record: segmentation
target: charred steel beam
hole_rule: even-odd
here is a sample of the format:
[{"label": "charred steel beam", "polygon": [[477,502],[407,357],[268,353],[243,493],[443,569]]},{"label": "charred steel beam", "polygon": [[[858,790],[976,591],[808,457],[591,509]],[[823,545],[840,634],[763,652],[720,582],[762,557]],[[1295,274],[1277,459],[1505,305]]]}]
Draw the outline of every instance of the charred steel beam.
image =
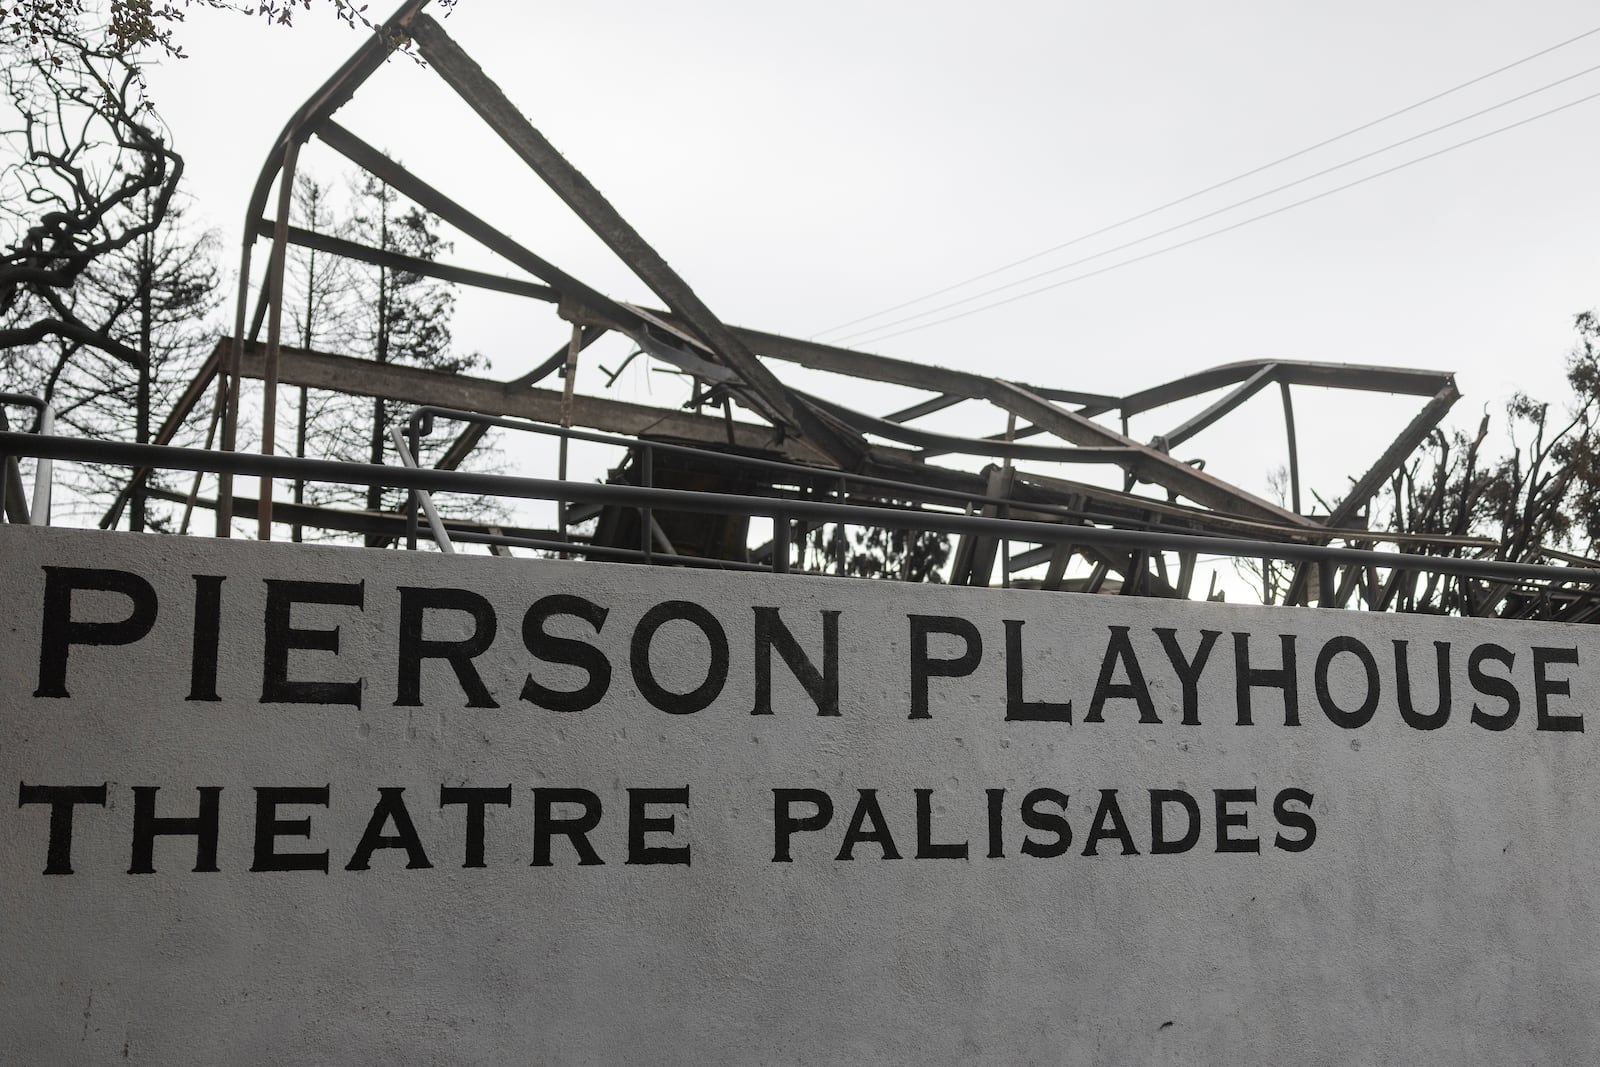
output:
[{"label": "charred steel beam", "polygon": [[[323,530],[387,537],[392,540],[405,538],[406,530],[406,515],[387,512],[377,513],[359,510],[277,501],[274,507],[275,520],[283,523],[298,524]],[[443,524],[449,533],[456,534],[467,531],[487,531],[492,524],[508,535],[524,537],[556,537],[554,530],[515,527],[472,521],[444,518]],[[177,503],[188,503],[188,494],[153,487],[149,492],[150,498]],[[236,496],[233,503],[237,510],[252,511],[259,507],[255,497]],[[204,510],[214,510],[218,505],[214,499],[195,497],[194,506]]]},{"label": "charred steel beam", "polygon": [[1162,437],[1165,447],[1169,450],[1177,447],[1221,419],[1244,403],[1272,381],[1277,370],[1277,364],[1267,364],[1236,388]]},{"label": "charred steel beam", "polygon": [[1263,367],[1275,363],[1279,368],[1279,379],[1289,384],[1429,396],[1435,395],[1452,376],[1445,372],[1415,369],[1327,363],[1284,361],[1245,361],[1211,368],[1128,395],[1117,404],[1123,414],[1130,416],[1193,396],[1248,380]]},{"label": "charred steel beam", "polygon": [[426,15],[417,15],[409,28],[422,56],[495,133],[578,215],[603,242],[716,353],[719,359],[749,385],[778,420],[805,436],[842,467],[855,468],[867,449],[859,437],[800,402],[711,311],[679,275],[665,261],[578,170],[559,153],[437,23]]},{"label": "charred steel beam", "polygon": [[956,533],[989,533],[1019,541],[1068,542],[1120,551],[1193,551],[1250,558],[1265,555],[1288,560],[1324,561],[1482,578],[1600,586],[1600,570],[1442,556],[1421,556],[1293,542],[1274,543],[1245,539],[1092,527],[941,512],[613,484],[533,478],[180,448],[0,431],[0,453],[62,460],[194,471],[230,471],[247,476],[269,476],[356,485],[379,485],[441,493],[466,493],[525,499],[570,501],[623,507],[671,509],[712,514],[783,515],[787,518]]},{"label": "charred steel beam", "polygon": [[363,169],[384,181],[398,192],[518,267],[541,279],[562,295],[571,295],[613,314],[626,315],[625,311],[612,300],[556,267],[418,178],[407,169],[332,120],[326,120],[316,129],[319,139]]},{"label": "charred steel beam", "polygon": [[[235,329],[236,344],[227,359],[221,446],[228,451],[236,447],[239,408],[238,365],[244,336],[251,254],[255,238],[250,222],[262,215],[273,182],[286,158],[293,159],[293,147],[302,143],[319,123],[349,100],[404,39],[410,23],[429,0],[405,0],[392,16],[293,114],[268,153],[253,190],[246,213],[239,274]],[[230,536],[232,511],[232,472],[221,472],[219,486],[220,507],[217,512],[217,535]],[[293,179],[291,174],[281,178],[286,183]],[[266,300],[269,294],[264,290],[261,299]]]},{"label": "charred steel beam", "polygon": [[1328,526],[1344,526],[1360,510],[1366,507],[1374,493],[1423,441],[1442,419],[1461,394],[1451,378],[1446,382],[1361,478],[1357,480],[1327,520]]},{"label": "charred steel beam", "polygon": [[[630,307],[599,293],[524,247],[427,184],[394,161],[330,119],[319,129],[319,137],[353,162],[496,253],[549,283],[562,298],[563,315],[570,304],[588,309],[591,316],[585,325],[601,325],[640,337],[651,327],[650,319]],[[758,413],[767,414],[755,403]]]},{"label": "charred steel beam", "polygon": [[[457,469],[490,429],[487,424],[469,422],[463,427],[435,465],[436,469]],[[505,383],[504,388],[509,391],[527,388],[552,373],[568,360],[570,344],[563,344],[553,355],[526,374]],[[584,327],[578,346],[580,352],[605,332],[602,328]]]},{"label": "charred steel beam", "polygon": [[1082,415],[1068,411],[1021,387],[994,380],[989,397],[996,405],[1074,444],[1131,449],[1132,460],[1123,464],[1125,470],[1216,511],[1235,514],[1296,526],[1316,526],[1309,520],[1259,498],[1159,451],[1147,447]]},{"label": "charred steel beam", "polygon": [[[153,439],[153,443],[165,445],[170,443],[213,379],[228,354],[231,344],[230,339],[224,338],[218,342],[176,402]],[[150,474],[148,468],[138,468],[131,472],[128,483],[123,486],[99,524],[104,529],[114,528],[135,488],[143,484]]]},{"label": "charred steel beam", "polygon": [[[503,382],[392,364],[380,365],[369,361],[284,347],[281,351],[280,380],[286,384],[420,404],[428,404],[551,422],[559,420],[561,392],[542,389],[507,390]],[[576,424],[618,433],[637,435],[646,433],[714,444],[728,442],[728,423],[723,419],[580,395],[573,396],[573,419]],[[827,459],[807,444],[790,438],[783,441],[771,427],[733,422],[734,444],[784,453],[799,462],[814,463]],[[240,368],[245,377],[257,378],[264,372],[263,345],[246,343]]]},{"label": "charred steel beam", "polygon": [[966,438],[913,428],[865,414],[815,396],[807,396],[810,401],[859,431],[925,450],[925,454],[956,454],[1021,460],[1030,459],[1043,462],[1084,463],[1123,463],[1133,458],[1138,450],[1124,447],[1091,447],[1030,444],[991,438]]},{"label": "charred steel beam", "polygon": [[[437,262],[376,248],[333,236],[290,226],[288,230],[288,243],[347,258],[465,285],[553,302],[557,299],[556,291],[548,286]],[[274,223],[264,218],[257,220],[256,228],[258,235],[271,237]]]},{"label": "charred steel beam", "polygon": [[944,394],[910,406],[883,417],[887,422],[904,423],[954,406],[968,398],[958,395]]},{"label": "charred steel beam", "polygon": [[1302,513],[1298,447],[1298,441],[1290,385],[1280,379],[1279,386],[1284,416],[1290,486],[1290,501],[1292,510],[1298,513]]},{"label": "charred steel beam", "polygon": [[[523,388],[533,385],[558,369],[565,363],[569,356],[570,343],[563,343],[551,356],[527,373],[506,383],[505,388],[511,390]],[[579,340],[579,352],[604,335],[606,329],[598,327],[585,327]]]}]

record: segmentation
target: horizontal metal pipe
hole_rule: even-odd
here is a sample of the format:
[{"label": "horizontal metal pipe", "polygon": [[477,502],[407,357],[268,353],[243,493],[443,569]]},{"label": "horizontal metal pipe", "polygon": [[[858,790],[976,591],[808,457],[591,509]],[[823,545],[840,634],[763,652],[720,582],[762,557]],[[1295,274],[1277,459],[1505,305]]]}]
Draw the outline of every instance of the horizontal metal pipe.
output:
[{"label": "horizontal metal pipe", "polygon": [[1317,545],[1076,526],[1045,522],[788,499],[557,480],[343,462],[0,432],[0,454],[170,469],[366,485],[543,500],[561,500],[717,514],[749,514],[952,533],[984,534],[1043,544],[1067,543],[1137,550],[1187,550],[1240,557],[1347,563],[1500,580],[1558,582],[1600,586],[1600,570],[1354,549]]}]

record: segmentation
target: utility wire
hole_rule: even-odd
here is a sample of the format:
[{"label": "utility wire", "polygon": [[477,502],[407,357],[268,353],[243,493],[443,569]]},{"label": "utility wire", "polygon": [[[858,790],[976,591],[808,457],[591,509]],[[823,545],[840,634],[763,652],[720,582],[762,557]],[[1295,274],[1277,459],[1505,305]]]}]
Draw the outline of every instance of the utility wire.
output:
[{"label": "utility wire", "polygon": [[1180,249],[1355,187],[1456,150],[1600,98],[1598,92],[1473,137],[1314,195],[1162,248],[1079,275],[943,318],[872,338],[873,343],[950,322],[986,311],[1146,260],[1162,254]]},{"label": "utility wire", "polygon": [[814,335],[814,339],[931,299],[1140,220],[1230,185],[1352,136],[1599,33],[1600,27],[1596,27],[1353,128],[1207,187],[1027,256],[906,301],[825,329]]},{"label": "utility wire", "polygon": [[1196,224],[1361,162],[1498,110],[1600,70],[1599,64],[1565,77],[1382,147],[1187,220],[1092,254],[976,293],[941,305],[847,335],[837,343],[843,343],[966,304],[1027,283],[1116,253]]}]

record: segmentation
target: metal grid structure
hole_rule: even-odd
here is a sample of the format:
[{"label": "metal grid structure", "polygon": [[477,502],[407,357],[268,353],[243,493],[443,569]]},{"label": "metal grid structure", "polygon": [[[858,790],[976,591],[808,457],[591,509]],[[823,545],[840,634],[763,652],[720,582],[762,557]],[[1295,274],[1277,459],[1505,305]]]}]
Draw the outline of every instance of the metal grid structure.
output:
[{"label": "metal grid structure", "polygon": [[[1467,537],[1415,536],[1366,529],[1372,499],[1460,396],[1449,373],[1372,366],[1258,360],[1217,367],[1123,397],[1010,381],[725,324],[567,158],[564,158],[424,9],[427,0],[409,0],[294,114],[268,152],[246,213],[233,337],[221,340],[159,428],[156,446],[169,444],[209,390],[215,389],[210,441],[219,429],[223,453],[235,452],[241,419],[241,393],[247,381],[261,382],[261,457],[251,470],[262,478],[255,500],[234,496],[232,479],[244,467],[212,462],[216,501],[200,500],[198,479],[189,506],[214,506],[217,535],[229,536],[237,512],[254,509],[260,538],[285,522],[365,534],[370,545],[415,538],[416,515],[349,512],[274,501],[276,403],[279,386],[291,385],[396,401],[456,420],[461,428],[432,473],[454,472],[499,418],[544,424],[561,442],[561,473],[543,498],[647,509],[628,531],[629,544],[605,544],[572,528],[595,513],[563,504],[556,530],[510,530],[456,522],[452,536],[613,559],[688,555],[648,515],[649,507],[630,494],[674,491],[643,482],[609,488],[564,483],[566,443],[582,431],[599,431],[608,443],[631,443],[634,471],[646,470],[655,452],[681,447],[727,457],[721,515],[783,498],[771,544],[710,554],[723,564],[789,567],[792,520],[827,521],[825,508],[844,508],[833,521],[866,521],[848,509],[865,500],[881,509],[891,500],[914,528],[937,529],[958,538],[948,579],[962,585],[1010,584],[1014,576],[1040,568],[1035,585],[1153,596],[1190,597],[1198,553],[1223,550],[1223,541],[1251,546],[1246,555],[1299,562],[1283,602],[1391,609],[1397,589],[1418,570],[1462,575],[1461,580],[1488,580],[1493,569],[1450,570],[1435,554],[1484,558],[1493,543]],[[286,346],[283,342],[285,263],[291,245],[545,304],[565,324],[568,339],[547,358],[508,382],[382,364]],[[614,300],[509,237],[334,121],[333,117],[396,48],[407,44],[664,305],[657,309]],[[291,192],[301,147],[313,138],[497,255],[515,275],[499,275],[415,258],[290,224]],[[1417,396],[1422,405],[1326,517],[1303,513],[1293,391],[1298,386]],[[1177,459],[1171,451],[1275,385],[1281,398],[1289,485],[1287,507],[1206,472],[1202,463]],[[692,378],[695,391],[686,411],[641,405],[576,392],[574,370],[593,341],[612,332]],[[887,415],[872,415],[786,385],[769,364],[793,365],[916,390],[927,398]],[[1592,612],[1586,570],[1535,567],[1517,580],[1543,583],[1521,613],[1548,613],[1553,595],[1587,618]],[[1008,429],[992,437],[950,436],[917,424],[958,404],[985,405]],[[1221,394],[1198,412],[1146,443],[1129,437],[1129,419],[1212,393]],[[1040,464],[1108,464],[1121,472],[1121,488],[1053,477]],[[1505,614],[1507,599],[1523,587],[1514,583],[1466,601]],[[1370,551],[1381,542],[1428,560],[1420,568],[1394,567],[1392,555]],[[139,468],[100,525],[115,528],[135,484],[148,474]],[[258,240],[270,248],[253,307],[249,279]],[[706,512],[691,491],[671,507],[683,512]],[[1089,576],[1067,580],[1073,562]],[[540,384],[559,373],[561,389]]]}]

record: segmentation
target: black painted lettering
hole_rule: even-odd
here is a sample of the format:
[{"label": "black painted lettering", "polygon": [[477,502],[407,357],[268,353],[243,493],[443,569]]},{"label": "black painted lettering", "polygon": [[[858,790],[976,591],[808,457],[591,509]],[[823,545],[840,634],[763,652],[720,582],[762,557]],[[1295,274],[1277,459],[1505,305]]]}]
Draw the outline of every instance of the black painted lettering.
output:
[{"label": "black painted lettering", "polygon": [[[404,787],[379,787],[380,797],[352,857],[345,867],[346,871],[364,871],[369,869],[372,855],[378,850],[403,849],[407,855],[406,869],[429,869],[433,866],[427,856],[403,798]],[[394,834],[385,834],[384,830],[391,822],[395,830]]]},{"label": "black painted lettering", "polygon": [[50,806],[45,875],[70,875],[74,873],[71,861],[73,840],[74,810],[77,805],[87,804],[105,807],[107,803],[107,786],[103,783],[96,786],[68,786],[30,785],[19,781],[19,807],[44,803]]},{"label": "black painted lettering", "polygon": [[195,872],[215,873],[219,870],[216,863],[219,827],[219,797],[222,787],[197,787],[199,810],[196,817],[157,817],[155,813],[156,795],[160,787],[133,787],[135,803],[132,855],[128,874],[154,874],[153,852],[155,839],[159,836],[193,836],[196,840]]},{"label": "black painted lettering", "polygon": [[949,843],[940,843],[933,841],[932,824],[932,789],[915,789],[917,812],[917,838],[916,859],[966,859],[969,854],[969,842]]},{"label": "black painted lettering", "polygon": [[1191,660],[1184,654],[1178,642],[1175,629],[1162,627],[1154,630],[1182,686],[1183,696],[1182,724],[1188,726],[1200,725],[1198,702],[1198,684],[1213,648],[1220,635],[1220,631],[1200,630],[1201,639]]},{"label": "black painted lettering", "polygon": [[[158,604],[156,592],[147,580],[131,572],[101,569],[46,566],[39,658],[38,686],[33,695],[37,697],[67,698],[66,674],[69,651],[72,645],[103,646],[131,644],[145,637],[152,629],[157,616]],[[116,593],[126,597],[131,604],[127,617],[115,622],[75,620],[72,616],[72,594],[78,590]]]},{"label": "black painted lettering", "polygon": [[579,640],[548,634],[544,624],[553,617],[560,615],[572,616],[588,624],[598,636],[604,625],[610,610],[576,595],[556,594],[540,598],[529,608],[522,621],[522,634],[525,647],[532,654],[545,662],[573,666],[586,673],[587,681],[577,690],[558,690],[547,687],[535,680],[531,674],[526,677],[520,695],[522,700],[556,712],[578,712],[594,706],[605,696],[611,683],[612,669],[606,657],[598,648]]},{"label": "black painted lettering", "polygon": [[465,843],[463,868],[485,868],[486,807],[491,804],[510,807],[512,802],[512,787],[453,787],[440,785],[440,809],[458,804],[465,807]]},{"label": "black painted lettering", "polygon": [[[630,645],[630,664],[635,684],[647,701],[659,710],[676,715],[696,714],[710,705],[720,694],[727,681],[729,665],[729,646],[726,634],[714,615],[701,605],[687,601],[665,601],[648,610],[635,628]],[[682,693],[675,693],[661,685],[655,676],[650,655],[655,636],[666,623],[679,620],[687,622],[699,630],[707,643],[710,655],[706,676],[697,687]]]},{"label": "black painted lettering", "polygon": [[[450,588],[425,588],[400,586],[400,601],[396,707],[421,707],[421,664],[424,659],[442,659],[448,662],[467,700],[466,707],[495,708],[499,706],[489,693],[472,661],[492,646],[497,630],[497,620],[493,607],[485,597],[467,590]],[[467,638],[451,640],[423,638],[424,617],[428,611],[453,611],[472,618],[473,630]]]},{"label": "black painted lettering", "polygon": [[186,698],[190,701],[218,701],[217,683],[221,617],[221,588],[226,576],[194,575],[195,589],[190,691]]},{"label": "black painted lettering", "polygon": [[[901,858],[889,830],[874,789],[858,789],[858,800],[836,859],[840,861],[853,861],[853,850],[858,843],[867,842],[878,844],[882,852],[882,859],[889,860]],[[870,821],[871,829],[866,827]]]},{"label": "black painted lettering", "polygon": [[655,833],[672,835],[676,832],[676,815],[670,814],[653,816],[649,814],[649,805],[674,805],[687,810],[689,806],[689,787],[685,786],[673,788],[632,788],[628,789],[629,799],[628,847],[626,864],[634,865],[672,864],[689,866],[691,862],[690,846],[651,846],[646,844],[646,835]]},{"label": "black painted lettering", "polygon": [[1024,621],[1007,619],[1004,623],[1006,642],[1006,678],[1007,706],[1005,720],[1012,721],[1072,722],[1072,705],[1070,700],[1065,702],[1031,701],[1025,698],[1022,635]]},{"label": "black painted lettering", "polygon": [[[1201,829],[1201,818],[1198,804],[1194,798],[1184,790],[1178,789],[1149,789],[1151,834],[1150,853],[1155,854],[1179,854],[1189,852],[1198,842]],[[1188,823],[1181,837],[1171,838],[1166,837],[1165,811],[1168,804],[1177,804],[1184,812]]]},{"label": "black painted lettering", "polygon": [[[568,837],[579,857],[579,865],[602,865],[603,861],[586,837],[600,822],[602,815],[601,799],[590,791],[579,788],[563,788],[537,787],[533,789],[535,807],[534,854],[531,866],[551,866],[550,845],[552,836],[558,834]],[[556,804],[574,805],[583,809],[580,815],[564,818],[556,817],[553,810]]]},{"label": "black painted lettering", "polygon": [[1110,838],[1116,838],[1122,845],[1122,856],[1137,855],[1138,851],[1117,799],[1117,789],[1101,789],[1099,802],[1095,811],[1082,855],[1087,856],[1097,856],[1100,841]]},{"label": "black painted lettering", "polygon": [[1411,728],[1422,731],[1433,730],[1443,726],[1449,718],[1451,707],[1450,646],[1448,642],[1436,640],[1436,690],[1438,694],[1436,709],[1430,714],[1420,714],[1414,706],[1407,650],[1408,642],[1396,639],[1394,643],[1397,701],[1402,719]]},{"label": "black painted lettering", "polygon": [[823,625],[823,667],[820,672],[783,621],[776,607],[754,607],[755,621],[755,703],[751,714],[772,715],[772,653],[775,649],[816,706],[820,716],[839,716],[839,610],[820,611]]},{"label": "black painted lettering", "polygon": [[[793,789],[773,788],[774,862],[792,862],[791,839],[793,834],[801,832],[815,832],[825,827],[831,819],[833,812],[832,800],[827,793],[819,789],[803,788]],[[812,815],[795,816],[792,809],[796,803],[812,805],[816,810]]]},{"label": "black painted lettering", "polygon": [[[910,719],[929,719],[929,679],[935,677],[960,677],[972,674],[981,661],[982,641],[976,626],[966,619],[950,616],[908,615],[910,627]],[[964,650],[957,657],[934,659],[929,656],[929,635],[934,633],[957,637],[963,642]]]},{"label": "black painted lettering", "polygon": [[1249,633],[1235,632],[1233,636],[1236,680],[1237,724],[1243,726],[1253,725],[1252,692],[1253,688],[1277,688],[1283,692],[1286,726],[1299,726],[1298,699],[1298,685],[1295,655],[1295,636],[1291,634],[1280,635],[1281,655],[1281,666],[1277,668],[1255,668],[1250,664]]},{"label": "black painted lettering", "polygon": [[342,704],[361,707],[363,681],[289,680],[288,661],[291,650],[325,651],[338,655],[340,644],[340,627],[325,629],[296,628],[291,623],[292,608],[297,603],[354,607],[362,611],[364,604],[364,582],[342,583],[266,579],[267,595],[264,623],[265,638],[261,703]]},{"label": "black painted lettering", "polygon": [[[1023,854],[1036,858],[1055,858],[1067,852],[1073,842],[1071,828],[1065,816],[1069,801],[1069,795],[1050,788],[1035,788],[1025,795],[1021,809],[1023,823],[1031,829],[1056,835],[1052,841],[1038,841],[1026,835],[1020,849]],[[1039,806],[1046,803],[1057,805],[1059,813],[1043,811]]]},{"label": "black painted lettering", "polygon": [[[1370,650],[1355,637],[1337,636],[1326,642],[1318,654],[1314,670],[1314,681],[1317,698],[1322,711],[1333,724],[1344,729],[1355,729],[1366,725],[1372,718],[1380,699],[1380,685],[1377,664]],[[1338,704],[1331,691],[1329,675],[1334,658],[1342,653],[1353,656],[1360,664],[1365,674],[1365,691],[1359,703],[1352,709],[1345,709]]]},{"label": "black painted lettering", "polygon": [[[1083,722],[1103,723],[1104,704],[1111,699],[1133,699],[1139,711],[1139,723],[1144,724],[1160,724],[1140,665],[1129,636],[1129,626],[1109,626],[1110,634],[1089,710]],[[1112,681],[1119,664],[1126,680],[1121,682]]]},{"label": "black painted lettering", "polygon": [[1505,702],[1505,710],[1497,715],[1491,714],[1477,703],[1473,704],[1470,717],[1472,723],[1490,731],[1498,732],[1510,729],[1520,714],[1520,696],[1515,686],[1508,677],[1499,677],[1485,673],[1484,666],[1485,662],[1495,662],[1505,665],[1508,676],[1514,664],[1514,653],[1496,644],[1489,643],[1475,647],[1468,659],[1468,680],[1479,695],[1498,697]]},{"label": "black painted lettering", "polygon": [[1003,804],[1006,793],[1005,788],[989,788],[985,790],[987,803],[988,829],[988,858],[1004,858],[1003,815]]},{"label": "black painted lettering", "polygon": [[1548,667],[1554,664],[1579,665],[1579,656],[1577,647],[1544,647],[1536,646],[1532,649],[1537,730],[1568,732],[1583,732],[1584,728],[1582,713],[1556,714],[1549,709],[1549,696],[1570,696],[1570,678],[1557,679],[1548,677]]},{"label": "black painted lettering", "polygon": [[1234,837],[1231,832],[1234,828],[1248,829],[1249,813],[1245,811],[1233,811],[1233,804],[1256,804],[1257,792],[1254,788],[1246,789],[1218,789],[1214,791],[1217,842],[1216,849],[1217,853],[1260,853],[1260,840],[1256,837]]},{"label": "black painted lettering", "polygon": [[278,817],[278,805],[289,804],[328,807],[330,800],[330,786],[318,787],[257,787],[252,872],[320,871],[325,874],[330,870],[329,851],[284,853],[277,851],[276,842],[279,837],[291,836],[309,840],[311,833],[311,818],[283,819]]},{"label": "black painted lettering", "polygon": [[[1286,828],[1300,830],[1299,838],[1287,838],[1280,832],[1274,838],[1275,848],[1292,853],[1301,853],[1311,848],[1317,836],[1317,826],[1309,810],[1314,798],[1312,794],[1304,790],[1290,787],[1280,791],[1274,801],[1274,815],[1279,824]],[[1297,811],[1287,806],[1292,802],[1300,805],[1302,810]]]}]

